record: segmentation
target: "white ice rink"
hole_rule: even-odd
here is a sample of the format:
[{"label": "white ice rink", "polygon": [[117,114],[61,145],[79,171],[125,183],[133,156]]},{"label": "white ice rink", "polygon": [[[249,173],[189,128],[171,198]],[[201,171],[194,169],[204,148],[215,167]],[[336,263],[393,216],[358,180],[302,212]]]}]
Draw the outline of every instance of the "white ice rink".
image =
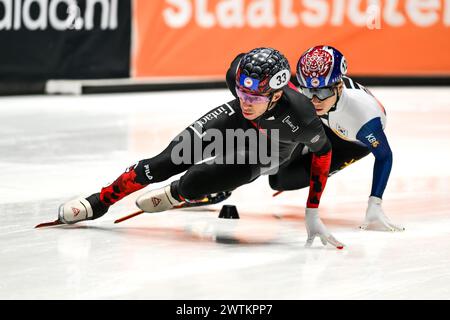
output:
[{"label": "white ice rink", "polygon": [[372,92],[383,102],[388,112],[387,134],[394,153],[394,165],[384,199],[384,210],[393,222],[405,225],[406,232],[359,231],[358,227],[364,216],[371,183],[373,156],[369,156],[330,178],[321,201],[321,216],[334,236],[347,245],[343,251],[324,246],[317,239],[312,249],[304,248],[306,233],[303,216],[307,190],[286,192],[274,199],[266,176],[239,189],[224,203],[237,205],[241,220],[217,219],[221,204],[199,210],[181,210],[142,216],[114,225],[114,219],[135,211],[134,200],[140,191],[121,201],[99,220],[72,225],[34,230],[36,223],[55,220],[58,204],[75,197],[89,195],[116,178],[126,168],[138,160],[156,155],[172,137],[208,110],[232,99],[227,90],[193,91],[79,96],[39,96],[0,98],[0,299],[450,299],[450,88],[373,88]]}]

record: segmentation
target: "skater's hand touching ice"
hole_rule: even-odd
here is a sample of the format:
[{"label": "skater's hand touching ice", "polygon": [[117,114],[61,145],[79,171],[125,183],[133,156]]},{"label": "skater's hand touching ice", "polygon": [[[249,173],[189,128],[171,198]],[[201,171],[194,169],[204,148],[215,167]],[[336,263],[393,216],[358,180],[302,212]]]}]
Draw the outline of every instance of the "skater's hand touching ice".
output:
[{"label": "skater's hand touching ice", "polygon": [[384,213],[382,207],[382,199],[377,197],[371,196],[369,198],[368,207],[366,213],[365,219],[363,223],[360,227],[360,229],[366,230],[372,227],[381,227],[385,231],[403,231],[406,229],[399,225],[393,224],[390,220]]},{"label": "skater's hand touching ice", "polygon": [[344,245],[333,237],[327,229],[319,217],[318,210],[317,208],[306,208],[305,212],[306,230],[307,228],[308,238],[305,246],[310,248],[316,236],[320,238],[324,246],[328,243],[334,246],[338,249],[343,249]]}]

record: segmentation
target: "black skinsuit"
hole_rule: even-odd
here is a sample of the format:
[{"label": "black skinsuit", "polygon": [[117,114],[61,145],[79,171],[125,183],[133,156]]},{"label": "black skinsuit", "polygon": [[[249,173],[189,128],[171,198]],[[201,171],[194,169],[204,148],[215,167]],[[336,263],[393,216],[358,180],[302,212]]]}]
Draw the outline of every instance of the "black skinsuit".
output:
[{"label": "black skinsuit", "polygon": [[[247,147],[236,148],[231,152],[215,152],[216,163],[211,164],[207,162],[198,165],[199,155],[194,153],[193,147],[196,143],[201,146],[201,153],[212,143],[206,139],[209,129],[214,129],[221,132],[225,136],[226,129],[235,129],[250,130],[258,133],[258,141],[269,139],[279,143],[279,154],[276,161],[280,165],[288,161],[295,149],[305,145],[317,156],[331,155],[331,145],[326,135],[321,121],[318,117],[312,104],[307,98],[288,85],[283,89],[283,95],[273,108],[254,121],[245,119],[241,111],[239,99],[235,99],[215,108],[189,126],[172,141],[164,151],[154,157],[142,160],[135,166],[129,169],[111,185],[101,190],[100,199],[107,204],[112,204],[129,194],[151,183],[164,181],[172,176],[187,171],[178,181],[172,184],[172,194],[180,198],[199,199],[208,194],[224,191],[232,190],[255,179],[270,168],[259,160],[255,163],[233,164],[226,164],[240,154],[249,159],[253,155],[258,154],[258,149]],[[227,73],[227,83],[231,92],[236,98],[235,83],[235,73],[242,54],[235,58]],[[174,149],[179,149],[183,145],[190,153],[189,160],[184,163],[174,163],[173,158]],[[314,188],[319,194],[316,200],[317,205],[330,168],[323,165],[319,174],[323,176],[319,188]],[[218,164],[217,159],[221,160],[225,164]],[[177,153],[185,157],[185,152]]]}]

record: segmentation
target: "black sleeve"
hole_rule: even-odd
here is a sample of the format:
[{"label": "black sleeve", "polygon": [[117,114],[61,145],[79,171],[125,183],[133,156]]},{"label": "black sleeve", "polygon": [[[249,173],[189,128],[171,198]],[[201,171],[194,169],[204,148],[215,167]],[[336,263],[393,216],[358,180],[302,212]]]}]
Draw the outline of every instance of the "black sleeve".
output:
[{"label": "black sleeve", "polygon": [[305,144],[310,150],[312,152],[319,156],[325,154],[331,150],[331,144],[326,134],[321,121],[317,116],[304,130],[302,135],[300,136],[302,141],[301,142]]},{"label": "black sleeve", "polygon": [[237,98],[237,96],[235,88],[235,83],[236,71],[238,67],[239,63],[241,59],[245,54],[241,53],[233,60],[226,74],[226,82],[229,89],[233,95]]},{"label": "black sleeve", "polygon": [[316,113],[314,106],[308,98],[293,88],[284,88],[284,98],[288,100],[288,104],[292,106],[292,114],[296,119],[297,122],[301,124],[302,129],[298,131],[298,135],[295,140],[307,146],[310,150],[312,152],[319,156],[331,151],[331,145],[325,132],[322,122]]}]

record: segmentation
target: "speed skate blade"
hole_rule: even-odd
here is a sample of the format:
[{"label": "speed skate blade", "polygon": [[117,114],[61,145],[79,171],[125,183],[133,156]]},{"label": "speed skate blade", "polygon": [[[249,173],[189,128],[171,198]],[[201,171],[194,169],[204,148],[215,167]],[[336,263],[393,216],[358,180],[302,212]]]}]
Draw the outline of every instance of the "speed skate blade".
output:
[{"label": "speed skate blade", "polygon": [[56,220],[52,222],[42,223],[35,226],[35,228],[39,228],[46,227],[55,226],[59,225],[64,224],[64,223],[57,219],[58,220]]},{"label": "speed skate blade", "polygon": [[119,219],[118,219],[114,221],[115,224],[120,223],[127,220],[132,218],[145,212],[142,210],[140,210],[136,212],[128,215]]}]

